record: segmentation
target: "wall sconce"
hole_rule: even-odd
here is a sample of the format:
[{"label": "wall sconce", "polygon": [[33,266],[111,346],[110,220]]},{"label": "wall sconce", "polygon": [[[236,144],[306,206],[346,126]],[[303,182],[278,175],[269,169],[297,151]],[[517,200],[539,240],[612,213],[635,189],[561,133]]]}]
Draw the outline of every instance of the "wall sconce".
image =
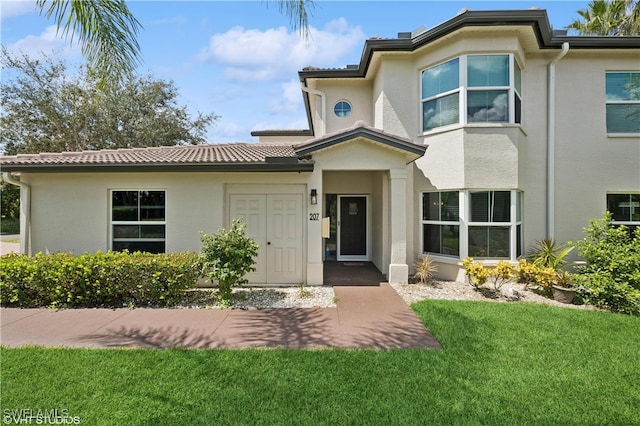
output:
[{"label": "wall sconce", "polygon": [[317,197],[317,190],[315,189],[311,189],[310,196],[310,201],[311,205],[317,205],[318,200]]}]

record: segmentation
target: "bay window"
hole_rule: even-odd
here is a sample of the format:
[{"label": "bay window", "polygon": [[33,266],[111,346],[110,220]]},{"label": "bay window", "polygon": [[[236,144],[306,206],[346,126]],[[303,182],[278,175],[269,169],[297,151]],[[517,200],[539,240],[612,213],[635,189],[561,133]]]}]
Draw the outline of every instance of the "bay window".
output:
[{"label": "bay window", "polygon": [[500,55],[467,55],[456,58],[422,71],[421,81],[422,129],[426,131],[453,124],[484,123],[521,123],[521,70],[513,55],[509,54]]},{"label": "bay window", "polygon": [[501,190],[499,191],[463,191],[429,192],[422,194],[422,252],[431,254],[451,256],[457,258],[471,257],[489,259],[509,259],[514,260],[523,255],[522,220],[522,193],[515,190]]},{"label": "bay window", "polygon": [[165,202],[165,191],[129,190],[114,190],[111,194],[111,248],[115,251],[127,250],[132,251],[141,251],[155,253],[165,252],[166,225]]}]

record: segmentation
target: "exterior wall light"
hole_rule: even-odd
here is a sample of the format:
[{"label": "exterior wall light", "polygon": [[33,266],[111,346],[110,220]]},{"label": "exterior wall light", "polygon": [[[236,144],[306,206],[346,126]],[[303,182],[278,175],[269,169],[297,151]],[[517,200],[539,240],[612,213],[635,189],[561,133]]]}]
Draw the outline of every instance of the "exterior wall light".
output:
[{"label": "exterior wall light", "polygon": [[317,190],[315,189],[311,189],[310,196],[310,201],[311,205],[317,205],[318,200],[317,197]]}]

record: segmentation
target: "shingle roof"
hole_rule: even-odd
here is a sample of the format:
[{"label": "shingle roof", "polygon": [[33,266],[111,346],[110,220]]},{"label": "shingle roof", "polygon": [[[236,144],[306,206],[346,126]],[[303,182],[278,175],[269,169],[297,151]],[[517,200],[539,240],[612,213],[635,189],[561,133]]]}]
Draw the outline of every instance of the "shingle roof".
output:
[{"label": "shingle roof", "polygon": [[194,169],[196,165],[213,169],[228,166],[236,168],[243,165],[248,166],[268,165],[273,168],[277,165],[286,164],[290,166],[305,163],[298,159],[291,145],[269,145],[241,143],[219,144],[188,146],[157,147],[75,152],[28,154],[0,157],[0,163],[4,171],[12,171],[42,169],[41,170],[62,168],[67,169],[77,167],[87,168],[130,167],[137,166],[147,171],[154,166],[160,167],[164,170],[170,170],[171,166]]}]

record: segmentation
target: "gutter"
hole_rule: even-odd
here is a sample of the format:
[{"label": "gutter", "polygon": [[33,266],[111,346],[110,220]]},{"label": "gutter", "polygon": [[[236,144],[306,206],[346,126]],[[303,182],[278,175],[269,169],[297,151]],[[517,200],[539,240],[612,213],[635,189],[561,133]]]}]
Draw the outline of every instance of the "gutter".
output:
[{"label": "gutter", "polygon": [[554,238],[555,234],[555,220],[554,216],[555,208],[555,117],[556,77],[555,68],[557,63],[568,53],[570,47],[568,42],[563,42],[561,51],[552,61],[549,65],[548,80],[548,109],[547,132],[547,168],[546,191],[547,201],[546,224],[546,234],[548,238]]},{"label": "gutter", "polygon": [[9,172],[3,172],[2,177],[5,182],[21,187],[21,195],[20,199],[21,203],[20,234],[20,246],[22,254],[32,255],[31,238],[31,185],[14,178]]},{"label": "gutter", "polygon": [[306,93],[320,96],[321,100],[321,109],[320,113],[321,119],[321,133],[320,138],[326,134],[326,96],[324,92],[314,89],[308,87],[303,83],[301,83],[301,90]]}]

